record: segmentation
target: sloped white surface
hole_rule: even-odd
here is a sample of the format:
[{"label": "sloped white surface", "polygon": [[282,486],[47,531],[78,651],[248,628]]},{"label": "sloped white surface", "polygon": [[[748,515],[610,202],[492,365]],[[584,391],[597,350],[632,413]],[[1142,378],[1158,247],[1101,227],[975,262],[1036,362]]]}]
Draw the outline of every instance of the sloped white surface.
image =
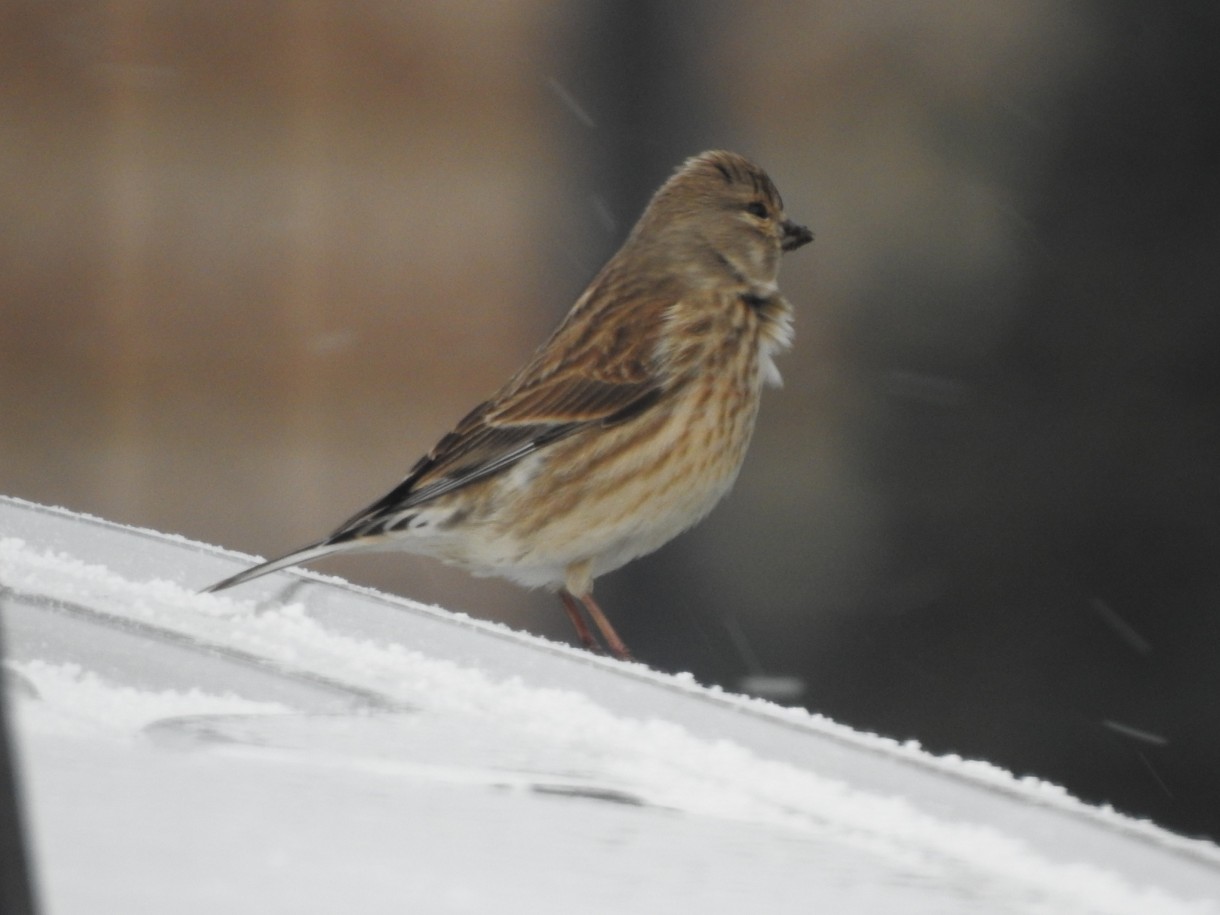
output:
[{"label": "sloped white surface", "polygon": [[986,764],[939,758],[796,711],[727,694],[431,608],[306,575],[284,573],[218,596],[194,591],[236,569],[240,560],[216,549],[11,500],[0,500],[0,603],[41,894],[50,912],[364,912],[1220,912],[1220,851],[1079,803],[1050,785],[1017,780]]}]

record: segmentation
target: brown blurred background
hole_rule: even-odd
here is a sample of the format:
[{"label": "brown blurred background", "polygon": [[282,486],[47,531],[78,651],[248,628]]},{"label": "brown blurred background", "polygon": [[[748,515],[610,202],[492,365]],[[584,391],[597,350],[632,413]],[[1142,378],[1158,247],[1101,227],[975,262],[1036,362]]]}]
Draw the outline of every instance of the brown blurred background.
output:
[{"label": "brown blurred background", "polygon": [[[524,360],[621,240],[650,193],[685,156],[716,146],[750,154],[773,174],[792,215],[817,230],[816,244],[786,259],[782,286],[799,311],[797,349],[781,361],[787,385],[766,398],[755,445],[734,495],[696,532],[598,584],[618,628],[646,662],[734,688],[762,673],[804,685],[799,701],[846,723],[1063,782],[1074,792],[1189,832],[1220,836],[1220,258],[1220,24],[1214,3],[680,2],[130,2],[49,4],[14,0],[0,10],[0,492],[268,556],[312,540],[396,483],[422,451]],[[322,570],[559,638],[569,637],[553,599],[404,555],[331,561]]]}]

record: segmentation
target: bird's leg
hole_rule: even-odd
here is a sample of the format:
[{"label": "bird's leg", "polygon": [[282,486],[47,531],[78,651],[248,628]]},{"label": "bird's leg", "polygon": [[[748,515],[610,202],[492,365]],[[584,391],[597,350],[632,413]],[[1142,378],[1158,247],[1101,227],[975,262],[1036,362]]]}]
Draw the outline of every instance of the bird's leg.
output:
[{"label": "bird's leg", "polygon": [[600,632],[610,651],[615,657],[621,660],[633,660],[633,655],[619,636],[589,591],[579,598]]},{"label": "bird's leg", "polygon": [[571,621],[582,644],[586,649],[600,653],[602,649],[594,638],[581,614],[576,598],[565,589],[561,589],[559,593],[568,617]]}]

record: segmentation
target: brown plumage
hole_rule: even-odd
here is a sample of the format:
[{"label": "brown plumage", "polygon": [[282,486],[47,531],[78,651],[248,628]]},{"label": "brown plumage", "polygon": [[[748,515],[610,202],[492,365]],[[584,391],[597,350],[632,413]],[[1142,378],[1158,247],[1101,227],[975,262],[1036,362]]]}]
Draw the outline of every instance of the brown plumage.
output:
[{"label": "brown plumage", "polygon": [[690,159],[659,189],[620,250],[597,275],[550,338],[500,391],[474,409],[421,460],[398,486],[315,544],[244,571],[206,590],[221,590],[273,571],[338,552],[397,548],[436,557],[481,575],[499,575],[527,585],[557,589],[583,644],[597,646],[579,610],[582,604],[616,657],[630,654],[592,597],[593,579],[657,548],[704,517],[732,485],[745,455],[764,383],[780,380],[772,357],[790,344],[792,309],[776,288],[780,256],[813,240],[809,230],[786,219],[779,194],[765,172],[738,154],[712,150]]}]

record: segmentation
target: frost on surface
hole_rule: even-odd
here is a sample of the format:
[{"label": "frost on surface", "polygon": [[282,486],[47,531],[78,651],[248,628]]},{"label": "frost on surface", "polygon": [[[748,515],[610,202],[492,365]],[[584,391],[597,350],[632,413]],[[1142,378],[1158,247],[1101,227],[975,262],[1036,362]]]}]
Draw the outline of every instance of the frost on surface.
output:
[{"label": "frost on surface", "polygon": [[930,757],[913,746],[853,732],[820,718],[605,659],[382,595],[314,583],[284,593],[285,574],[248,593],[195,594],[230,563],[217,552],[14,503],[0,502],[0,576],[10,671],[23,683],[14,708],[42,887],[52,911],[396,911],[407,899],[432,910],[643,911],[1218,912],[1220,857],[1213,848],[1078,803],[1053,786],[1020,780],[984,763]]}]

